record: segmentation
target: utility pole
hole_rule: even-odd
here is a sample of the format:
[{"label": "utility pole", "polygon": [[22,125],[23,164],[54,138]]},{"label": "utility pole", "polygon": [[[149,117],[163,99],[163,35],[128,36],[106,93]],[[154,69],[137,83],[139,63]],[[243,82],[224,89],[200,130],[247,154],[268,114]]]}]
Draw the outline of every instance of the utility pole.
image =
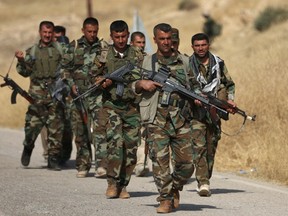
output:
[{"label": "utility pole", "polygon": [[87,0],[87,11],[88,17],[92,17],[93,16],[92,13],[92,0]]}]

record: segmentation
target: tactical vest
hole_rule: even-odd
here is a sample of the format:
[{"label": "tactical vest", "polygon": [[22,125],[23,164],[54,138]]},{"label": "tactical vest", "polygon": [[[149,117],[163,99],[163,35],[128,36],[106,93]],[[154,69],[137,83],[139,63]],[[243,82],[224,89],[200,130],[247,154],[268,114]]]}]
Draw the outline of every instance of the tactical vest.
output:
[{"label": "tactical vest", "polygon": [[40,48],[38,44],[33,45],[30,50],[30,54],[32,59],[34,62],[33,68],[33,72],[31,75],[31,80],[40,79],[52,79],[56,78],[57,74],[57,70],[59,66],[62,56],[62,49],[60,44],[56,42],[53,42],[51,46],[45,47],[41,47]]},{"label": "tactical vest", "polygon": [[[115,52],[113,46],[109,46],[107,57],[107,61],[106,65],[108,69],[108,73],[111,73],[122,66],[126,64],[127,60],[128,61],[133,64],[137,65],[141,64],[140,63],[143,59],[143,55],[140,50],[136,49],[133,47],[128,45],[128,47],[125,52],[123,57],[118,56],[121,54]],[[125,87],[123,92],[121,96],[120,96],[116,94],[117,84],[115,85],[113,84],[111,88],[108,89],[109,93],[109,95],[105,95],[109,98],[111,97],[112,100],[116,100],[120,99],[123,101],[135,100],[135,95],[132,91],[132,90]],[[130,80],[131,82],[134,78],[135,79],[131,73],[129,73],[122,77],[126,80]]]},{"label": "tactical vest", "polygon": [[131,62],[133,64],[139,64],[139,58],[141,61],[141,56],[143,56],[143,55],[139,49],[139,51],[136,49],[130,46],[127,49],[124,54],[124,56],[122,59],[119,55],[118,57],[119,54],[115,53],[115,51],[113,51],[113,46],[110,46],[108,51],[107,58],[107,66],[109,73],[114,71],[122,66],[126,64],[127,61]]},{"label": "tactical vest", "polygon": [[[165,91],[158,91],[152,92],[144,91],[142,95],[142,99],[139,104],[140,108],[141,119],[143,123],[152,123],[155,119],[158,107],[158,103],[162,103],[163,95],[165,95]],[[181,54],[180,53],[174,61],[166,64],[164,64],[170,68],[170,75],[169,79],[174,80],[172,81],[180,83],[188,89],[192,88],[191,87],[189,81],[189,74],[187,74],[189,67],[188,61],[188,57]],[[143,68],[157,72],[161,66],[161,60],[159,63],[156,53],[150,56],[146,56],[143,62]],[[177,94],[172,94],[170,99],[177,100],[181,99]],[[181,108],[183,112],[186,110]],[[188,115],[189,113],[184,114]],[[172,58],[169,59],[172,60]]]}]

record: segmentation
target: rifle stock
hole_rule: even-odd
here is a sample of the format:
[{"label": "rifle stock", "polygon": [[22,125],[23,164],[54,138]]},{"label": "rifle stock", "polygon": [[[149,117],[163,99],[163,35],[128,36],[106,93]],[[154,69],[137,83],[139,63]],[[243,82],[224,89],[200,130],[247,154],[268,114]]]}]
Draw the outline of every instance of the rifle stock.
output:
[{"label": "rifle stock", "polygon": [[5,83],[1,84],[1,87],[10,86],[12,89],[11,100],[11,104],[16,104],[17,93],[18,94],[19,94],[23,97],[31,104],[33,104],[35,102],[33,98],[24,90],[13,80],[10,78],[6,76],[7,77],[3,77]]}]

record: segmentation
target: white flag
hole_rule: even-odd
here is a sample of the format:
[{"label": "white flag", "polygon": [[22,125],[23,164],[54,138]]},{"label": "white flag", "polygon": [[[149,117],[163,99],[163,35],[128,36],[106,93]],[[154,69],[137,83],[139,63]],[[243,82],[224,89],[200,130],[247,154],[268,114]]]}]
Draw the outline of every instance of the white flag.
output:
[{"label": "white flag", "polygon": [[145,29],[144,24],[140,16],[139,15],[137,10],[135,10],[133,20],[133,25],[131,34],[132,32],[138,31],[142,32],[145,36],[145,52],[149,54],[151,54],[153,53],[153,49],[152,46],[151,41]]}]

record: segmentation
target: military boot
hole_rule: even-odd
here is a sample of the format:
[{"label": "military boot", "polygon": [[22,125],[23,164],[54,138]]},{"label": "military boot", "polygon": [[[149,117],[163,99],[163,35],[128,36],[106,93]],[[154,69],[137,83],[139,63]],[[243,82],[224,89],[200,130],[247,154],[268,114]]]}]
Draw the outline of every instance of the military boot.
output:
[{"label": "military boot", "polygon": [[180,195],[179,190],[178,190],[174,188],[173,188],[171,192],[172,192],[173,198],[173,203],[172,207],[174,208],[178,208],[179,207],[180,199]]},{"label": "military boot", "polygon": [[25,146],[24,147],[21,158],[21,162],[23,166],[28,166],[30,162],[30,160],[32,153],[33,149],[30,149]]},{"label": "military boot", "polygon": [[129,199],[130,198],[130,194],[127,192],[126,187],[125,185],[124,187],[123,187],[120,189],[121,191],[119,195],[119,198],[124,199]]},{"label": "military boot", "polygon": [[56,171],[60,171],[61,169],[61,167],[59,165],[59,159],[57,157],[53,156],[48,156],[48,169]]},{"label": "military boot", "polygon": [[168,213],[172,212],[172,201],[170,200],[162,200],[161,202],[160,200],[160,205],[157,209],[157,213]]},{"label": "military boot", "polygon": [[208,197],[211,196],[210,185],[206,184],[202,184],[204,185],[201,185],[197,191],[199,195],[200,196],[204,197]]},{"label": "military boot", "polygon": [[109,199],[113,198],[117,198],[119,197],[119,193],[120,191],[116,184],[111,182],[108,182],[108,186],[106,192],[106,198]]}]

